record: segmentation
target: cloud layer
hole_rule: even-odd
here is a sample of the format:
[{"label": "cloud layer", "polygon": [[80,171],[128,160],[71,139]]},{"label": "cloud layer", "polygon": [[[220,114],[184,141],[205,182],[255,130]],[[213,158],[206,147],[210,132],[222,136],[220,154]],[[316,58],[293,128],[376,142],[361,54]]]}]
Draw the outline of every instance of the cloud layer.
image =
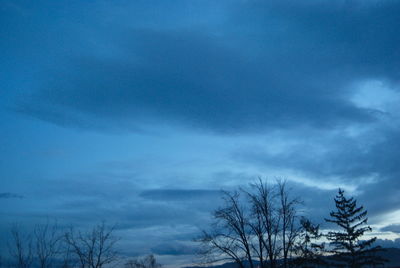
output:
[{"label": "cloud layer", "polygon": [[[250,1],[227,6],[217,29],[214,24],[204,28],[194,26],[189,30],[181,25],[168,29],[146,26],[117,30],[108,46],[113,55],[88,51],[84,54],[73,53],[69,61],[59,61],[60,67],[55,67],[50,78],[42,81],[40,90],[17,108],[21,112],[58,124],[83,128],[120,128],[134,131],[143,124],[156,122],[181,124],[219,132],[239,132],[258,131],[276,127],[282,128],[308,126],[332,129],[343,124],[366,123],[376,121],[376,111],[357,106],[348,99],[354,92],[353,84],[364,79],[382,79],[391,82],[398,81],[400,56],[397,52],[398,34],[396,21],[400,7],[396,2],[388,1],[372,4],[333,4],[328,9],[323,1],[312,4],[303,3]],[[100,34],[98,42],[104,42]]]},{"label": "cloud layer", "polygon": [[332,200],[338,186],[343,187],[369,210],[370,222],[382,226],[381,232],[398,233],[397,215],[400,211],[400,169],[398,162],[400,147],[400,93],[398,84],[400,76],[400,1],[184,1],[136,1],[130,4],[124,1],[79,3],[43,0],[34,5],[21,1],[3,1],[0,5],[0,52],[3,60],[0,69],[5,91],[1,99],[0,126],[5,133],[0,142],[2,149],[0,172],[5,175],[0,200],[3,204],[1,214],[9,222],[16,220],[34,223],[48,216],[85,227],[107,215],[109,222],[118,222],[118,232],[124,236],[127,256],[154,252],[161,255],[191,255],[195,247],[190,241],[199,229],[209,224],[210,212],[220,204],[219,189],[246,186],[258,176],[280,176],[288,178],[295,194],[304,198],[307,214],[320,221],[334,205]]}]

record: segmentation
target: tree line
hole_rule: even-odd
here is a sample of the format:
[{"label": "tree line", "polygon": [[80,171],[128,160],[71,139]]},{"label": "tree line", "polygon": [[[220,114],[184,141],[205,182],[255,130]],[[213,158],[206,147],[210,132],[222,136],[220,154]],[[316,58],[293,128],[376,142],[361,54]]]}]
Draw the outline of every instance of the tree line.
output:
[{"label": "tree line", "polygon": [[114,234],[115,226],[107,226],[104,221],[85,231],[75,229],[74,227],[64,228],[60,228],[56,222],[53,223],[47,222],[44,224],[39,224],[35,226],[31,232],[23,232],[21,227],[15,223],[11,229],[11,239],[7,244],[9,258],[5,259],[0,259],[0,267],[31,268],[77,268],[97,268],[121,266],[127,268],[160,268],[161,266],[156,260],[154,256],[150,255],[140,258],[134,258],[126,260],[121,259],[116,249],[116,244],[120,239]]},{"label": "tree line", "polygon": [[375,238],[363,240],[364,233],[371,231],[371,227],[367,225],[367,212],[363,206],[357,206],[356,200],[345,196],[344,191],[340,189],[335,199],[336,210],[331,212],[325,221],[335,225],[334,229],[326,233],[321,232],[319,224],[315,224],[301,214],[301,208],[303,204],[299,198],[292,196],[285,181],[277,180],[276,184],[271,185],[261,180],[251,185],[250,190],[241,189],[231,192],[223,192],[224,205],[213,212],[213,222],[209,230],[203,232],[202,236],[197,240],[202,244],[201,251],[202,262],[207,264],[230,261],[234,262],[241,268],[249,267],[254,268],[258,267],[265,268],[313,267],[328,266],[359,268],[365,266],[375,267],[384,264],[385,260],[376,254],[383,249],[378,246],[374,246]]},{"label": "tree line", "polygon": [[[376,255],[383,249],[374,245],[376,237],[364,240],[362,235],[373,230],[367,224],[367,212],[363,206],[358,206],[355,199],[346,197],[344,192],[341,188],[334,199],[336,210],[330,212],[325,221],[337,227],[327,232],[321,232],[319,224],[315,224],[304,216],[301,209],[304,204],[299,197],[293,197],[285,181],[277,180],[275,184],[269,184],[260,179],[248,189],[240,188],[231,192],[222,192],[223,205],[212,213],[213,222],[208,231],[202,231],[202,235],[197,240],[199,244],[199,253],[202,265],[233,261],[241,268],[264,268],[323,267],[327,266],[357,268],[368,266],[375,267],[384,264],[385,260]],[[103,222],[83,231],[73,227],[61,228],[55,223],[47,223],[35,226],[31,232],[24,232],[16,223],[11,229],[11,239],[7,245],[9,258],[5,260],[0,258],[0,267],[31,268],[76,268],[99,268],[121,266],[128,268],[157,268],[161,267],[153,255],[137,258],[122,260],[115,248],[119,238],[114,234],[115,226],[108,226]]]}]

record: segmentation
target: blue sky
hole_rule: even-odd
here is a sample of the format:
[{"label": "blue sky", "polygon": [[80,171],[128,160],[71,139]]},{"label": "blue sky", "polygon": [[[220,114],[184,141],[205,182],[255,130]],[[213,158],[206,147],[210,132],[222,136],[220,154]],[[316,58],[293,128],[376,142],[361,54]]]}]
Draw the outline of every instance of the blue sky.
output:
[{"label": "blue sky", "polygon": [[396,1],[250,1],[31,1],[0,0],[0,77],[1,83],[0,114],[0,201],[1,229],[4,233],[12,222],[19,221],[28,225],[50,217],[64,223],[86,227],[103,219],[118,223],[125,255],[158,254],[163,261],[170,264],[191,262],[193,250],[192,239],[200,229],[209,223],[210,213],[219,203],[219,190],[244,186],[259,177],[286,177],[297,195],[304,196],[307,212],[318,220],[327,214],[337,187],[343,187],[369,209],[370,221],[382,238],[399,239],[400,208],[399,153],[400,149],[399,92],[400,64],[400,3]]}]

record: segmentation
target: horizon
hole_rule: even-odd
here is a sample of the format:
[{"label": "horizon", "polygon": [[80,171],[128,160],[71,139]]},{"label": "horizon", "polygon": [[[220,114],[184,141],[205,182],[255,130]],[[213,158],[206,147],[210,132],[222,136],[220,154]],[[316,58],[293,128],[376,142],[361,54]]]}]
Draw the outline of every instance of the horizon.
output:
[{"label": "horizon", "polygon": [[0,77],[2,84],[0,103],[0,175],[0,232],[6,241],[11,224],[18,222],[27,229],[53,218],[62,226],[73,225],[84,230],[104,220],[109,224],[117,224],[116,234],[122,237],[119,248],[124,256],[140,256],[154,254],[159,262],[167,267],[190,265],[194,260],[197,247],[192,239],[211,224],[211,213],[221,205],[220,191],[247,187],[259,177],[270,180],[286,178],[294,196],[303,198],[305,214],[320,224],[334,207],[333,198],[340,187],[368,210],[369,223],[381,244],[400,248],[400,119],[400,26],[400,2],[381,0],[323,1],[192,0],[186,1],[103,1],[0,0]]}]

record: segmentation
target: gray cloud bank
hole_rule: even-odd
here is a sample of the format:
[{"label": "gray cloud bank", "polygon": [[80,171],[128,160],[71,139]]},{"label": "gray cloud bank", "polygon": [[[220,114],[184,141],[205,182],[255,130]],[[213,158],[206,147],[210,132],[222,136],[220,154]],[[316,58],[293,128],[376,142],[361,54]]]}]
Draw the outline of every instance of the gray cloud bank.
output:
[{"label": "gray cloud bank", "polygon": [[381,227],[381,231],[387,231],[395,233],[400,234],[400,224],[393,224],[391,225],[386,226],[382,228]]},{"label": "gray cloud bank", "polygon": [[372,122],[376,120],[376,111],[355,106],[348,99],[354,92],[352,84],[365,79],[382,79],[392,82],[398,81],[400,56],[397,50],[399,39],[397,32],[400,6],[396,1],[384,1],[368,4],[328,4],[323,1],[313,3],[278,1],[261,2],[257,1],[226,3],[223,19],[216,25],[208,25],[203,29],[198,25],[189,30],[178,23],[174,28],[151,27],[137,21],[133,28],[116,29],[113,35],[107,30],[97,35],[99,42],[109,41],[109,48],[116,56],[99,53],[74,54],[68,61],[58,61],[50,77],[41,82],[41,89],[17,108],[20,112],[58,124],[83,128],[115,128],[136,130],[143,124],[154,122],[175,123],[220,132],[239,132],[258,131],[274,127],[282,128],[308,126],[331,129],[344,124]]}]

